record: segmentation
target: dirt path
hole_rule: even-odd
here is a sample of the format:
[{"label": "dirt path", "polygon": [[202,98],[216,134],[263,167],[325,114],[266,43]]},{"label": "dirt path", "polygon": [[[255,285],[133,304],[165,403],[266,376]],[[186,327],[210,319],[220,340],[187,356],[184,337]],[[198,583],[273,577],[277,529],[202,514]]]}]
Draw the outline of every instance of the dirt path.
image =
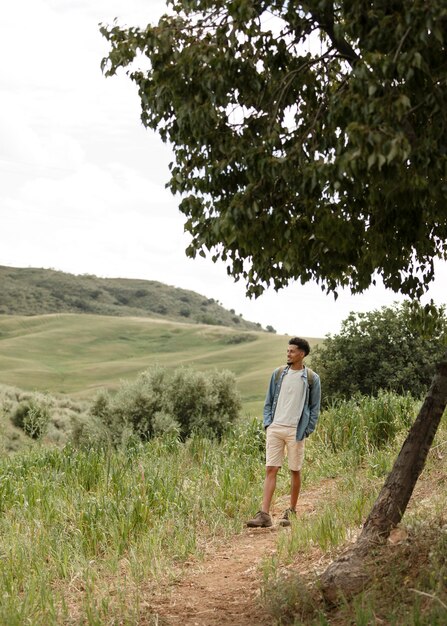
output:
[{"label": "dirt path", "polygon": [[[266,626],[271,623],[271,619],[263,610],[260,601],[262,578],[261,564],[264,559],[275,554],[278,536],[282,533],[288,533],[291,529],[279,527],[275,522],[273,527],[268,529],[246,529],[240,534],[229,540],[226,544],[214,549],[203,561],[193,562],[186,566],[179,581],[164,591],[152,604],[152,610],[157,616],[160,626],[182,625],[189,626],[251,626],[255,623]],[[320,502],[328,496],[335,488],[335,481],[328,480],[301,495],[297,510],[298,515],[314,511]],[[273,511],[274,523],[287,505],[287,498],[279,498]]]}]

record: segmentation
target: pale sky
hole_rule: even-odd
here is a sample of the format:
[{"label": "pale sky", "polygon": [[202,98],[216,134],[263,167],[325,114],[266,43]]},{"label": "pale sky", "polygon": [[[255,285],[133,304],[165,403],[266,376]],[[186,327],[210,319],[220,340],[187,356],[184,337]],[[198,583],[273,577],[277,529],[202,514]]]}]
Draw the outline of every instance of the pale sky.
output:
[{"label": "pale sky", "polygon": [[[189,240],[183,229],[184,218],[177,209],[177,200],[164,187],[169,175],[170,150],[156,134],[143,128],[139,119],[140,109],[136,88],[125,75],[106,79],[100,71],[101,58],[107,53],[107,43],[99,33],[98,22],[111,23],[116,16],[120,24],[134,25],[155,22],[165,9],[164,0],[17,0],[2,4],[0,21],[0,265],[52,268],[77,274],[155,280],[213,297],[249,320],[272,326],[280,333],[319,337],[339,331],[341,322],[352,311],[368,311],[403,299],[379,287],[355,297],[344,291],[337,300],[322,293],[317,285],[294,285],[278,293],[272,290],[256,300],[245,298],[245,285],[233,281],[226,273],[225,265],[202,259],[190,260],[183,254]],[[447,264],[438,264],[436,282],[429,294],[438,305],[447,301]]]}]

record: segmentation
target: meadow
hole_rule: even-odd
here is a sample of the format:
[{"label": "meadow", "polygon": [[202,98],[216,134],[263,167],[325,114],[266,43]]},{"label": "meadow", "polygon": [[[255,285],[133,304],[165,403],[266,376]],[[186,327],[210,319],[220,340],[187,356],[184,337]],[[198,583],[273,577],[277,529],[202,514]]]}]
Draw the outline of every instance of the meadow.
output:
[{"label": "meadow", "polygon": [[[284,362],[288,337],[265,332],[247,331],[231,328],[136,317],[128,318],[82,314],[60,314],[35,316],[0,316],[0,383],[26,390],[66,394],[74,398],[92,398],[100,388],[116,389],[122,379],[131,379],[151,365],[190,366],[199,370],[228,369],[236,373],[238,388],[242,398],[244,414],[260,415],[270,375],[273,369]],[[315,345],[320,340],[309,338],[310,344]]]},{"label": "meadow", "polygon": [[[0,317],[0,523],[0,625],[161,625],[160,616],[152,607],[155,593],[180,577],[191,558],[199,562],[214,548],[244,532],[244,522],[260,505],[264,459],[264,432],[259,419],[267,382],[273,368],[282,362],[288,337],[269,333],[149,319],[65,314],[30,317]],[[357,534],[419,408],[419,400],[382,391],[376,398],[358,396],[332,404],[323,411],[316,431],[308,441],[302,492],[322,492],[311,511],[303,513],[289,531],[279,534],[275,554],[264,559],[259,570],[260,602],[269,625],[392,624],[414,626],[444,625],[447,621],[447,527],[445,485],[447,427],[442,423],[414,498],[401,524],[406,540],[394,547],[377,551],[369,564],[372,582],[363,593],[337,607],[325,607],[318,590],[318,574]],[[239,420],[219,442],[195,435],[182,442],[173,433],[143,442],[132,435],[115,448],[106,443],[79,445],[71,437],[69,422],[87,411],[100,388],[117,389],[123,379],[132,379],[152,364],[233,370],[244,404]],[[36,442],[10,424],[15,405],[30,398],[48,399],[52,414],[51,431]],[[277,498],[288,491],[287,471],[280,472]],[[330,493],[323,487],[329,483],[335,487]]]},{"label": "meadow", "polygon": [[[49,449],[38,444],[32,450],[0,458],[0,623],[10,626],[76,624],[97,626],[108,624],[160,624],[159,616],[151,611],[151,601],[159,586],[181,577],[183,566],[192,558],[200,560],[213,546],[243,531],[244,521],[258,506],[262,488],[264,437],[261,423],[255,418],[241,420],[220,443],[194,436],[183,443],[170,436],[153,439],[146,443],[130,440],[118,449],[103,447]],[[361,398],[329,408],[322,414],[318,430],[308,441],[303,492],[324,481],[335,481],[337,487],[331,497],[323,497],[309,514],[304,514],[288,533],[280,533],[276,553],[265,559],[258,574],[262,585],[261,601],[270,624],[442,624],[447,620],[445,577],[447,573],[445,494],[440,477],[447,467],[442,453],[447,433],[443,425],[423,476],[429,483],[429,505],[421,498],[403,520],[411,541],[397,551],[376,553],[371,566],[374,571],[373,584],[352,602],[345,602],[337,609],[324,606],[318,593],[318,568],[352,539],[368,512],[419,404],[410,398],[383,393],[376,400]],[[314,559],[304,579],[289,566],[301,564],[307,559]],[[277,495],[287,492],[286,472],[281,472]],[[365,416],[362,428],[358,428],[358,414]],[[412,593],[409,588],[419,590],[425,597]]]}]

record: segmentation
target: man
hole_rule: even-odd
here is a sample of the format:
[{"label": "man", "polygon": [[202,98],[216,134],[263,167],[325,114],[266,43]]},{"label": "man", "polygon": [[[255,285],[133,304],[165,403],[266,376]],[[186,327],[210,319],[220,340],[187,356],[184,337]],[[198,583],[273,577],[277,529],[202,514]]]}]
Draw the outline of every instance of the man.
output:
[{"label": "man", "polygon": [[304,457],[305,439],[314,431],[320,410],[321,388],[319,376],[304,365],[304,359],[310,352],[309,343],[304,339],[296,337],[290,339],[287,351],[287,367],[278,368],[273,372],[267,393],[264,408],[264,426],[266,430],[266,470],[262,506],[254,518],[247,522],[248,527],[272,527],[272,520],[269,513],[271,501],[276,487],[277,474],[283,462],[285,449],[287,449],[288,464],[291,474],[290,506],[283,514],[279,523],[283,526],[289,526],[291,518],[296,515],[296,507],[301,485],[301,470]]}]

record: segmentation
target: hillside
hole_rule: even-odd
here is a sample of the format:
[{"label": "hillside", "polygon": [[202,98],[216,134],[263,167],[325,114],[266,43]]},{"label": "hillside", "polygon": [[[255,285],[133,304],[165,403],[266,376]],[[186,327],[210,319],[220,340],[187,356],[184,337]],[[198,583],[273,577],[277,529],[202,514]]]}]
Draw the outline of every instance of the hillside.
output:
[{"label": "hillside", "polygon": [[[100,387],[116,388],[122,379],[132,379],[152,364],[169,365],[173,367],[190,366],[200,370],[215,369],[229,369],[235,373],[246,411],[259,413],[262,407],[268,380],[272,370],[284,361],[287,337],[265,332],[243,331],[229,328],[137,317],[128,318],[82,314],[61,314],[37,316],[0,316],[0,384],[15,386],[21,389],[62,393],[82,397],[92,397]],[[311,346],[319,340],[310,339]]]},{"label": "hillside", "polygon": [[75,275],[49,269],[29,268],[17,268],[0,266],[0,314],[30,316],[57,313],[87,313],[97,315],[127,317],[147,317],[238,328],[245,330],[262,330],[260,324],[245,320],[233,310],[228,311],[217,302],[195,292],[170,286],[154,281],[135,279],[113,278],[101,278],[91,275]]}]

